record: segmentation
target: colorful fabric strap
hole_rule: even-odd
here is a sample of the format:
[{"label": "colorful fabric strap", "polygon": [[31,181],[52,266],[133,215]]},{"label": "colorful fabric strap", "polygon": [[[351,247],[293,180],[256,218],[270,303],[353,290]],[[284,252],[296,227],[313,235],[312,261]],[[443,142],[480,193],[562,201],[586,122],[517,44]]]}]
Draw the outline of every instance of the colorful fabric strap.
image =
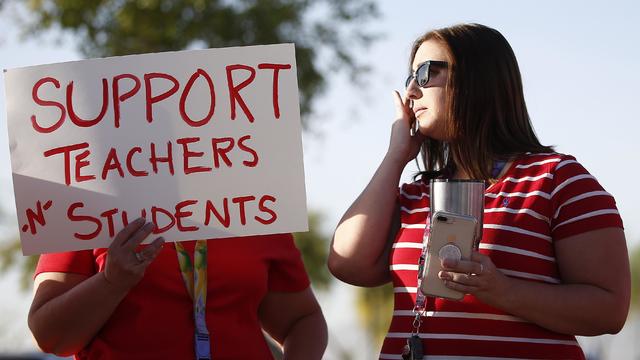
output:
[{"label": "colorful fabric strap", "polygon": [[198,360],[207,360],[211,359],[210,348],[210,338],[206,323],[207,269],[207,240],[197,240],[195,246],[193,260],[192,262],[189,254],[181,243],[175,241],[175,246],[183,280],[190,296],[193,300],[194,308],[195,336],[194,342],[196,358]]}]

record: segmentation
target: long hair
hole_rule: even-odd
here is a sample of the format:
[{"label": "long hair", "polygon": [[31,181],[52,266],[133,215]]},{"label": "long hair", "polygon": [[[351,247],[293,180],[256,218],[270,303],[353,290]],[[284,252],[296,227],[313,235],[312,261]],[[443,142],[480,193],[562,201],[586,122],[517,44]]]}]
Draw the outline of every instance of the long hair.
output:
[{"label": "long hair", "polygon": [[418,174],[424,180],[441,176],[448,177],[454,173],[457,165],[471,177],[477,179],[492,180],[491,171],[494,161],[507,159],[511,157],[528,152],[538,153],[553,152],[553,148],[540,143],[532,127],[525,103],[522,82],[516,58],[512,49],[505,38],[497,30],[478,24],[463,24],[429,31],[414,42],[410,57],[410,67],[420,45],[425,41],[432,39],[440,42],[446,49],[449,64],[445,95],[445,131],[451,141],[445,142],[428,138],[422,144],[421,151],[424,171]]}]

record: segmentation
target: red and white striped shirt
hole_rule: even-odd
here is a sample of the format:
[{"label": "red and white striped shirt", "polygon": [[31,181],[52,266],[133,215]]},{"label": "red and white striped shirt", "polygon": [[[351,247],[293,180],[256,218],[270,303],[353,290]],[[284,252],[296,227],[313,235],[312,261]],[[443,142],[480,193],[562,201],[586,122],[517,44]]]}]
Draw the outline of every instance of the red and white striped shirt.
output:
[{"label": "red and white striped shirt", "polygon": [[[486,189],[483,236],[480,246],[480,252],[490,257],[498,269],[508,276],[526,280],[554,284],[562,283],[554,253],[554,242],[580,233],[608,227],[622,227],[622,221],[617,210],[614,198],[570,155],[554,154],[526,154],[515,160],[502,178]],[[574,336],[556,333],[482,303],[469,294],[460,302],[427,297],[427,314],[419,331],[428,359],[477,358],[538,358],[585,359],[582,351]],[[394,310],[392,322],[381,351],[380,359],[401,359],[402,349],[411,333],[416,292],[418,263],[426,220],[430,214],[429,184],[416,183],[401,185],[398,202],[401,210],[401,226],[390,255],[390,269],[394,286]]]}]

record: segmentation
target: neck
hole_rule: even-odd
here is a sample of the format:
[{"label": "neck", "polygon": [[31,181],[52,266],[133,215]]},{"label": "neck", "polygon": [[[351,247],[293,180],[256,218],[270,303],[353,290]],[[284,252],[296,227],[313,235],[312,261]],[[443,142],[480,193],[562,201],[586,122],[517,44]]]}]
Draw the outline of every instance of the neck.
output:
[{"label": "neck", "polygon": [[463,170],[458,166],[456,166],[456,170],[457,169],[453,176],[453,179],[471,179],[471,177]]}]

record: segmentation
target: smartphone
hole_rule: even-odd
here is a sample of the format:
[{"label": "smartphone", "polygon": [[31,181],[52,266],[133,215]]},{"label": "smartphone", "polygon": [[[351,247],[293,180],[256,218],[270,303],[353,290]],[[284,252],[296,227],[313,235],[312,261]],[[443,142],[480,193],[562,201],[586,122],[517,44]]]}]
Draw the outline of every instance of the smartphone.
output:
[{"label": "smartphone", "polygon": [[455,300],[460,300],[464,297],[464,293],[456,291],[446,287],[443,281],[438,277],[438,273],[442,270],[441,261],[443,258],[450,257],[466,260],[470,258],[472,250],[474,246],[476,229],[478,222],[474,217],[470,216],[455,214],[442,211],[438,211],[432,215],[430,232],[427,240],[425,261],[423,272],[420,277],[421,281],[420,290],[424,295],[445,298]]},{"label": "smartphone", "polygon": [[410,122],[410,136],[414,136],[418,133],[419,129],[419,123],[413,112],[413,101],[409,99],[409,115],[411,119]]}]

